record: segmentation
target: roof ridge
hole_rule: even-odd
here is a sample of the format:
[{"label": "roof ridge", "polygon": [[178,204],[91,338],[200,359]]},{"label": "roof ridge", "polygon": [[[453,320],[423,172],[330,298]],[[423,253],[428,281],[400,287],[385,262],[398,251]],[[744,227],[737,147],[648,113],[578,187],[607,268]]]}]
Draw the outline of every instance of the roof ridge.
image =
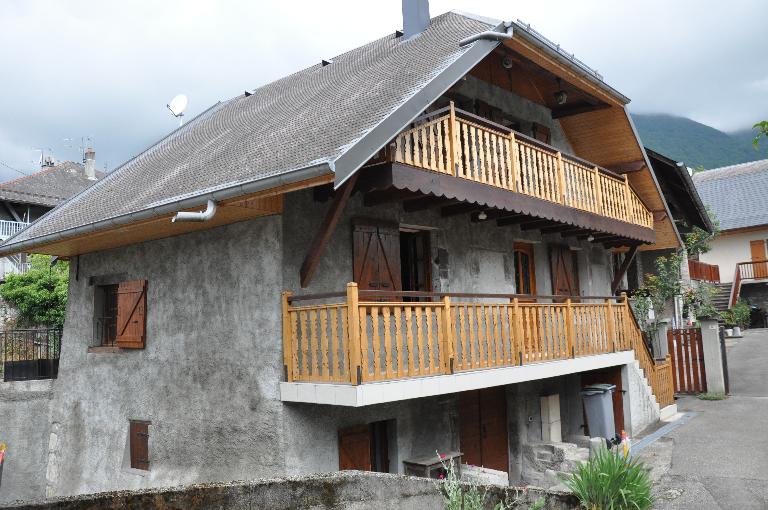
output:
[{"label": "roof ridge", "polygon": [[699,172],[700,175],[710,174],[714,172],[719,172],[738,169],[749,165],[758,165],[764,163],[768,164],[768,159],[763,159],[759,160],[751,161],[710,169],[703,172]]}]

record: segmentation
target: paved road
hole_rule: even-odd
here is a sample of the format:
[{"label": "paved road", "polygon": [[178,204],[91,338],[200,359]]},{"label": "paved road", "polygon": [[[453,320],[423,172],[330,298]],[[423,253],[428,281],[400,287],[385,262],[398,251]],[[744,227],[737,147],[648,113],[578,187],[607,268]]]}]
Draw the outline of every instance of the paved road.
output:
[{"label": "paved road", "polygon": [[680,412],[695,411],[697,416],[644,449],[640,455],[653,466],[652,475],[656,482],[657,503],[654,507],[665,510],[692,509],[700,510],[719,509],[729,510],[768,509],[768,329],[758,329],[745,332],[745,337],[727,349],[732,396],[723,401],[703,401],[691,396],[677,400]]}]

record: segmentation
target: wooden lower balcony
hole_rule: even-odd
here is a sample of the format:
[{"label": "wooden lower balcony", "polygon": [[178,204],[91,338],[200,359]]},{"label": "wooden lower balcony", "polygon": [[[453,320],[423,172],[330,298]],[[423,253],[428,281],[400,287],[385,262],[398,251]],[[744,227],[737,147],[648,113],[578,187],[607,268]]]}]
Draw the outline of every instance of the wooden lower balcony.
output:
[{"label": "wooden lower balcony", "polygon": [[[318,383],[356,387],[392,381],[404,381],[486,371],[501,369],[521,370],[534,366],[540,372],[559,367],[547,377],[591,369],[588,358],[604,357],[608,366],[628,363],[634,356],[641,364],[661,406],[672,402],[670,363],[655,363],[646,347],[625,296],[564,298],[555,296],[528,296],[489,294],[359,291],[356,284],[350,283],[345,292],[295,296],[288,292],[283,294],[283,345],[286,383]],[[568,365],[586,367],[581,370],[568,369]],[[500,378],[487,386],[504,384]]]}]

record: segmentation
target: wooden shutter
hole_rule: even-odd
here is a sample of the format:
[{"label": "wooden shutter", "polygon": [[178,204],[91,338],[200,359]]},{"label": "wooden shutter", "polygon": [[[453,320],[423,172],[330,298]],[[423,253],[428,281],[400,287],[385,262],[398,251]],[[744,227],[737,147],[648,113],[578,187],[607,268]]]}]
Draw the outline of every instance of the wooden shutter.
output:
[{"label": "wooden shutter", "polygon": [[400,235],[398,226],[393,224],[372,224],[359,222],[354,225],[353,238],[353,277],[361,290],[371,290],[398,291],[402,290],[400,256]]},{"label": "wooden shutter", "polygon": [[579,287],[576,263],[574,254],[569,250],[567,246],[552,246],[550,250],[550,254],[552,278],[552,292],[554,295],[571,296],[575,296],[579,295]]},{"label": "wooden shutter", "polygon": [[145,348],[146,328],[146,298],[147,280],[134,280],[120,283],[118,287],[117,308],[117,344],[120,348],[141,349]]},{"label": "wooden shutter", "polygon": [[372,471],[371,438],[370,426],[366,424],[339,430],[338,449],[339,447],[339,470],[355,470]]},{"label": "wooden shutter", "polygon": [[149,471],[148,439],[149,435],[148,430],[149,422],[143,421],[129,421],[129,444],[131,468],[140,469]]},{"label": "wooden shutter", "polygon": [[[750,241],[751,262],[754,262],[766,260],[766,253],[765,240],[758,240]],[[764,263],[757,264],[754,264],[754,278],[764,278],[768,277],[768,264]]]},{"label": "wooden shutter", "polygon": [[460,393],[459,411],[460,427],[460,447],[463,454],[463,462],[469,464],[507,472],[509,468],[506,411],[506,396],[505,387],[502,386]]},{"label": "wooden shutter", "polygon": [[532,129],[533,133],[533,137],[538,140],[547,144],[551,144],[551,133],[550,129],[546,126],[537,123],[533,123]]},{"label": "wooden shutter", "polygon": [[482,445],[480,429],[480,407],[479,390],[460,392],[459,405],[459,417],[460,427],[459,431],[460,445],[461,452],[463,453],[463,462],[470,465],[483,466],[482,451]]}]

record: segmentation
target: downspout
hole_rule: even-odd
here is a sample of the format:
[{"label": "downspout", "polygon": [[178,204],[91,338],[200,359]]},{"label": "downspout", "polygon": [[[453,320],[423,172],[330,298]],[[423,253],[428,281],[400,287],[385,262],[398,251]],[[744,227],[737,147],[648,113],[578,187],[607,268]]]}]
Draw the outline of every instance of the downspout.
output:
[{"label": "downspout", "polygon": [[204,211],[196,212],[177,212],[171,221],[174,222],[206,222],[213,218],[217,210],[217,206],[215,201],[209,199],[207,202],[207,207]]},{"label": "downspout", "polygon": [[[513,38],[513,34],[508,32],[484,31],[485,32],[478,33],[464,39],[459,42],[459,46],[462,47],[472,43],[478,40],[484,39],[500,41],[509,40]],[[511,30],[509,27],[507,30]]]}]

